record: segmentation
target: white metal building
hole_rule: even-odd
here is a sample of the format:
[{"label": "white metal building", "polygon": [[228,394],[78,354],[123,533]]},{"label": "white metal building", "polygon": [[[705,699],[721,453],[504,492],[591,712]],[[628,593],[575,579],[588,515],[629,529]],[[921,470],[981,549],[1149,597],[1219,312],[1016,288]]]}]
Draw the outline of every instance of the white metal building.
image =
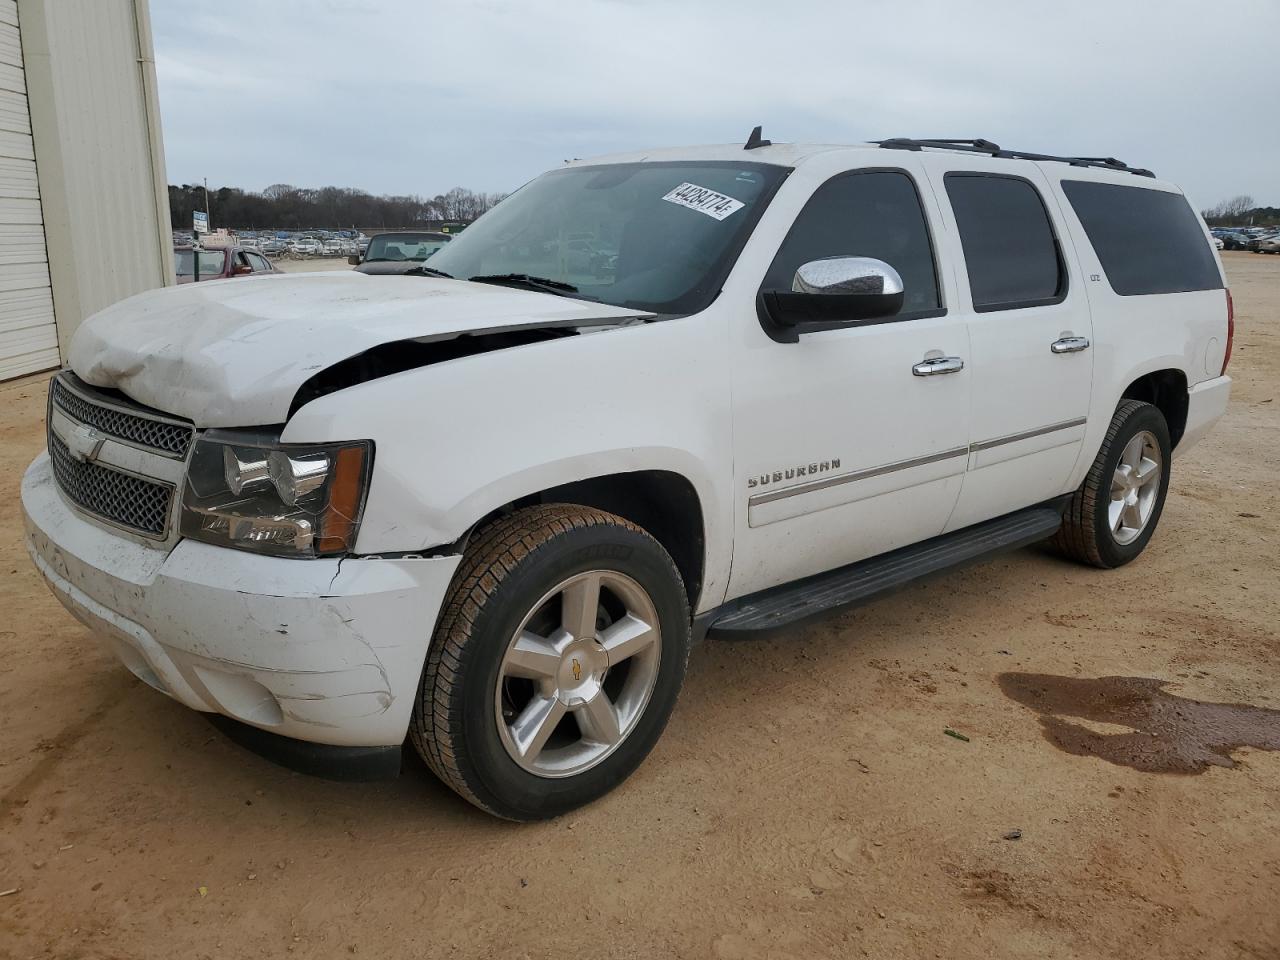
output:
[{"label": "white metal building", "polygon": [[147,0],[0,0],[0,380],[57,366],[77,326],[87,316],[121,298],[173,281],[172,244]]}]

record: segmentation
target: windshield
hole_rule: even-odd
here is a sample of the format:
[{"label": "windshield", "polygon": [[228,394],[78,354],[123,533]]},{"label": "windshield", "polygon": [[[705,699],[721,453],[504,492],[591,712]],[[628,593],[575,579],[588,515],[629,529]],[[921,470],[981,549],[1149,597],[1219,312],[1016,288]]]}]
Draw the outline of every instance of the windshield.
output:
[{"label": "windshield", "polygon": [[425,260],[449,242],[449,238],[443,234],[426,233],[422,234],[396,234],[375,236],[369,243],[366,260],[421,261]]},{"label": "windshield", "polygon": [[[200,275],[208,277],[223,272],[225,258],[224,251],[199,251],[199,267]],[[188,249],[175,251],[176,275],[181,276],[194,276],[195,251]]]},{"label": "windshield", "polygon": [[781,167],[747,162],[650,162],[564,169],[543,175],[501,202],[432,258],[430,267],[460,279],[510,274],[527,275],[577,287],[578,296],[628,308],[661,313],[695,313],[705,308],[714,298],[767,202],[789,170]]}]

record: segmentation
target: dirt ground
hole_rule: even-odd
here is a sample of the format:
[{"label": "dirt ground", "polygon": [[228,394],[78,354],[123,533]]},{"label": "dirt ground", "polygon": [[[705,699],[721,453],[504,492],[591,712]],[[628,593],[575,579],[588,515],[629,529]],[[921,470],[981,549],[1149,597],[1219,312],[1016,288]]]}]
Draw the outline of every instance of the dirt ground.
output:
[{"label": "dirt ground", "polygon": [[0,385],[0,476],[12,499],[0,518],[5,573],[0,587],[0,883],[0,958],[232,958],[268,955],[405,957],[974,958],[1280,958],[1280,753],[1238,749],[1235,768],[1212,766],[1198,774],[1149,773],[1057,749],[1044,735],[1037,714],[1001,691],[1001,674],[1018,671],[1081,678],[1115,676],[1166,679],[1171,695],[1280,708],[1280,487],[1280,257],[1226,254],[1238,314],[1231,412],[1209,439],[1178,462],[1160,531],[1142,559],[1113,573],[1084,569],[1033,549],[1010,555],[773,641],[706,644],[693,653],[687,686],[663,740],[631,781],[597,804],[554,822],[519,827],[481,815],[438,784],[415,758],[393,784],[333,784],[284,771],[229,744],[204,719],[136,682],[53,600],[24,554],[16,490],[21,471],[43,446],[44,377]]},{"label": "dirt ground", "polygon": [[290,273],[299,272],[314,272],[353,269],[346,258],[328,258],[288,259],[281,257],[273,261],[276,267],[281,271]]}]

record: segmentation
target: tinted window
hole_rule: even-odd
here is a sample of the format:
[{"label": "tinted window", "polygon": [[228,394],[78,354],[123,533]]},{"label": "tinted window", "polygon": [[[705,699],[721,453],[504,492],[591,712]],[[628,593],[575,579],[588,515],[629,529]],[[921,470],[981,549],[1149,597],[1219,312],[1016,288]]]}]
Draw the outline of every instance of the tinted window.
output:
[{"label": "tinted window", "polygon": [[1120,295],[1158,294],[1222,288],[1222,282],[1216,263],[1196,214],[1182,195],[1153,189],[1084,181],[1062,181],[1062,187],[1085,230],[1112,288]]},{"label": "tinted window", "polygon": [[877,171],[842,175],[822,185],[804,207],[781,246],[767,274],[764,289],[791,291],[795,271],[806,262],[836,256],[863,256],[879,259],[894,267],[903,279],[905,296],[902,314],[912,314],[939,309],[940,303],[932,249],[924,215],[913,182],[905,173]]},{"label": "tinted window", "polygon": [[271,272],[272,268],[268,261],[263,257],[257,254],[250,253],[246,256],[256,272]]},{"label": "tinted window", "polygon": [[965,256],[974,309],[980,312],[1030,306],[1055,302],[1065,293],[1065,278],[1055,236],[1039,192],[1028,182],[1014,178],[985,175],[947,174],[944,182],[955,216]]}]

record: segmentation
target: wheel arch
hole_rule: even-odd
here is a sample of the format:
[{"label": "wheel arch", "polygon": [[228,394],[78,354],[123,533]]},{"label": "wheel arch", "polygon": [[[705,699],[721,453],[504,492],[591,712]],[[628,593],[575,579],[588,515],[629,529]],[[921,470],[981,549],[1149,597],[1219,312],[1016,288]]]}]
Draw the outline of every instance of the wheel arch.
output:
[{"label": "wheel arch", "polygon": [[599,509],[624,518],[646,530],[670,555],[681,575],[691,610],[697,610],[705,579],[707,559],[707,531],[703,505],[694,484],[682,474],[670,470],[647,469],[602,475],[560,484],[524,495],[490,511],[474,523],[460,542],[465,543],[475,531],[514,510],[539,504],[566,503]]},{"label": "wheel arch", "polygon": [[1148,372],[1136,378],[1125,389],[1117,402],[1129,399],[1150,403],[1158,408],[1164,416],[1169,429],[1171,445],[1176,448],[1186,428],[1189,400],[1187,375],[1181,369],[1166,368]]}]

